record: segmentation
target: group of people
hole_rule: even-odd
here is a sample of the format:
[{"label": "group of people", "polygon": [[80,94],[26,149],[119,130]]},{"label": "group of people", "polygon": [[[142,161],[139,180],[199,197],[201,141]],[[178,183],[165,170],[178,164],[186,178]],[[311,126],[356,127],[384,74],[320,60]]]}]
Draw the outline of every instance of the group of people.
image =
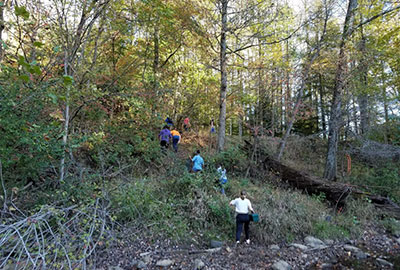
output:
[{"label": "group of people", "polygon": [[[245,237],[245,243],[250,245],[249,231],[250,217],[250,213],[254,213],[254,210],[249,199],[247,199],[247,195],[245,191],[241,191],[240,196],[229,203],[229,205],[235,207],[236,217],[236,236],[235,234],[236,244],[239,244],[242,231],[244,225]],[[176,153],[178,150],[178,145],[181,140],[181,135],[178,130],[174,126],[173,122],[168,116],[165,120],[166,124],[160,132],[158,137],[159,137],[161,148],[164,150],[168,148],[171,140],[172,140],[173,148]],[[189,169],[194,173],[203,171],[204,161],[200,154],[200,150],[197,150],[194,156],[189,158],[191,162]],[[221,164],[217,169],[218,177],[217,181],[220,187],[221,194],[225,194],[224,186],[228,182],[226,169]],[[189,119],[188,117],[184,119],[184,128],[187,132],[190,126]],[[214,118],[210,122],[211,127],[210,132],[215,134]],[[170,131],[170,126],[173,129]]]},{"label": "group of people", "polygon": [[163,150],[167,149],[169,146],[171,140],[172,140],[173,148],[176,153],[178,150],[178,144],[180,143],[181,139],[181,135],[177,129],[173,128],[171,132],[170,129],[171,128],[167,125],[165,125],[159,134],[160,145],[162,149]]}]

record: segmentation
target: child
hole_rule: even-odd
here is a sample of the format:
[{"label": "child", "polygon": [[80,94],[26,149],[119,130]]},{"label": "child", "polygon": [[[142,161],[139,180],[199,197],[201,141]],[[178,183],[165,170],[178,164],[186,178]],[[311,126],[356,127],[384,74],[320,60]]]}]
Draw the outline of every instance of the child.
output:
[{"label": "child", "polygon": [[173,147],[176,153],[178,150],[178,144],[180,143],[181,137],[180,133],[174,128],[171,132],[172,137]]},{"label": "child", "polygon": [[202,157],[200,155],[200,150],[197,150],[195,155],[192,160],[193,164],[192,170],[193,172],[197,172],[202,171],[204,163],[204,161]]},{"label": "child", "polygon": [[219,174],[220,175],[219,180],[219,185],[221,188],[221,193],[224,194],[225,194],[224,186],[227,182],[228,180],[226,174],[226,169],[224,168],[220,165],[217,170],[217,171]]}]

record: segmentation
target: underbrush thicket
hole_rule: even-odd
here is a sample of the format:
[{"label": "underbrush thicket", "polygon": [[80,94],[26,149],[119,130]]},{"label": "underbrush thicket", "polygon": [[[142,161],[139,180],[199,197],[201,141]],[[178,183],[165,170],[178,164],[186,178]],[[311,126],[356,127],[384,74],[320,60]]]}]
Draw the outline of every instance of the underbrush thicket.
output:
[{"label": "underbrush thicket", "polygon": [[[396,220],[388,218],[378,221],[383,216],[368,200],[358,200],[348,201],[345,209],[337,209],[328,205],[323,194],[310,196],[294,190],[283,190],[263,181],[243,177],[249,164],[246,155],[236,145],[219,154],[202,152],[207,165],[202,173],[192,174],[187,171],[186,160],[182,160],[172,151],[162,154],[155,142],[147,139],[136,142],[144,147],[141,151],[148,147],[158,149],[142,155],[126,146],[122,152],[123,143],[105,144],[100,140],[88,139],[92,144],[90,151],[96,165],[92,170],[71,172],[62,184],[58,186],[50,185],[45,188],[38,188],[33,192],[13,190],[13,198],[16,203],[10,209],[12,213],[8,218],[3,219],[0,228],[0,241],[7,248],[2,250],[0,264],[10,263],[14,264],[19,260],[29,265],[34,263],[31,258],[35,256],[36,262],[57,267],[63,264],[66,268],[90,263],[89,257],[95,253],[97,249],[107,247],[116,232],[115,228],[121,229],[131,226],[140,227],[147,237],[153,238],[166,237],[206,246],[211,239],[230,241],[234,240],[235,220],[234,210],[229,207],[229,201],[237,197],[240,190],[246,190],[260,219],[258,223],[251,223],[251,239],[262,244],[285,243],[302,240],[305,235],[312,235],[324,239],[340,239],[357,237],[370,224],[380,225],[391,233],[400,233],[400,225]],[[219,164],[227,168],[229,181],[225,188],[226,196],[221,194],[217,182],[218,176],[215,170]],[[303,140],[302,146],[293,146],[294,151],[287,154],[295,159],[306,158],[307,151],[301,157],[297,156],[305,146],[312,152],[311,146],[306,146]],[[318,156],[317,150],[310,162]],[[137,236],[124,234],[124,238]],[[384,183],[395,185],[396,181]],[[393,181],[382,177],[382,181]],[[394,171],[388,170],[389,175]]]}]

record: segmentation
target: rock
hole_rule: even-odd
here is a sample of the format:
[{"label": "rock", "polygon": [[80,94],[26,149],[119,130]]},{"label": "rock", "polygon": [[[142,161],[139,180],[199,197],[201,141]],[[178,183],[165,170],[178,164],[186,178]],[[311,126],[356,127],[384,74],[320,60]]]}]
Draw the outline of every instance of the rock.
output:
[{"label": "rock", "polygon": [[206,266],[205,265],[203,261],[199,259],[196,259],[194,262],[195,269],[198,270],[202,269]]},{"label": "rock", "polygon": [[109,267],[108,270],[122,270],[124,269],[118,266],[111,266],[113,267]]},{"label": "rock", "polygon": [[147,264],[151,263],[152,259],[150,256],[145,256],[143,259],[146,264]]},{"label": "rock", "polygon": [[294,247],[299,249],[303,251],[309,250],[308,249],[308,247],[304,245],[295,243],[290,244],[291,247]]},{"label": "rock", "polygon": [[396,239],[396,241],[399,245],[400,243],[400,238]]},{"label": "rock", "polygon": [[136,269],[143,269],[147,268],[147,264],[145,262],[141,261],[139,261],[136,267],[138,268]]},{"label": "rock", "polygon": [[395,237],[399,238],[400,236],[400,230],[396,230],[398,231],[394,231],[393,234]]},{"label": "rock", "polygon": [[389,267],[393,267],[393,264],[383,259],[379,258],[376,259],[376,260],[380,265]]},{"label": "rock", "polygon": [[330,263],[323,263],[320,265],[320,269],[323,270],[331,270],[333,269],[333,265]]},{"label": "rock", "polygon": [[281,248],[277,245],[270,245],[269,248],[271,250],[276,251],[280,249]]},{"label": "rock", "polygon": [[12,270],[17,269],[20,267],[16,267],[18,266],[14,264],[7,264],[1,269],[4,270]]},{"label": "rock", "polygon": [[333,245],[334,243],[334,241],[329,239],[325,240],[324,239],[324,243],[327,245]]},{"label": "rock", "polygon": [[307,254],[303,254],[301,257],[301,258],[306,259],[308,258],[308,255]]},{"label": "rock", "polygon": [[281,260],[277,262],[276,262],[272,265],[272,269],[275,270],[290,270],[291,268],[291,266],[286,262],[282,260]]},{"label": "rock", "polygon": [[357,247],[356,247],[349,245],[345,245],[343,246],[344,250],[354,252],[354,253],[362,251]]},{"label": "rock", "polygon": [[228,253],[232,252],[231,248],[230,247],[226,247],[226,250]]},{"label": "rock", "polygon": [[311,247],[316,248],[325,247],[325,243],[319,239],[316,238],[311,236],[307,236],[304,240],[307,245]]},{"label": "rock", "polygon": [[144,252],[139,254],[141,255],[139,256],[144,257],[150,255],[152,252]]},{"label": "rock", "polygon": [[355,257],[360,260],[363,259],[365,259],[369,257],[369,254],[365,253],[364,252],[360,250],[361,251],[359,251],[355,253]]},{"label": "rock", "polygon": [[131,261],[130,267],[133,267],[131,268],[137,267],[138,263],[138,260],[135,260],[135,259]]},{"label": "rock", "polygon": [[174,260],[164,259],[166,260],[163,260],[157,261],[156,266],[163,267],[167,267],[173,264],[174,262]]},{"label": "rock", "polygon": [[223,242],[215,240],[211,240],[210,243],[210,247],[213,248],[218,248],[223,246]]}]

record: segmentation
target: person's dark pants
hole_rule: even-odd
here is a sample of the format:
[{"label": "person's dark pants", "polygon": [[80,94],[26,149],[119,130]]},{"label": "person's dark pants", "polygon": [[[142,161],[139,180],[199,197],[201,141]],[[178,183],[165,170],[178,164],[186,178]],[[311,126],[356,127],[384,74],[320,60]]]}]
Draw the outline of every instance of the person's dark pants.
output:
[{"label": "person's dark pants", "polygon": [[165,149],[163,148],[168,148],[169,145],[167,141],[163,140],[162,139],[160,143],[161,147],[161,148]]},{"label": "person's dark pants", "polygon": [[245,240],[249,239],[249,227],[250,219],[248,214],[237,214],[236,219],[236,241],[240,241],[240,237],[242,232],[243,226],[244,223],[245,236]]},{"label": "person's dark pants", "polygon": [[179,136],[173,136],[173,147],[176,153],[178,150],[178,148]]}]

